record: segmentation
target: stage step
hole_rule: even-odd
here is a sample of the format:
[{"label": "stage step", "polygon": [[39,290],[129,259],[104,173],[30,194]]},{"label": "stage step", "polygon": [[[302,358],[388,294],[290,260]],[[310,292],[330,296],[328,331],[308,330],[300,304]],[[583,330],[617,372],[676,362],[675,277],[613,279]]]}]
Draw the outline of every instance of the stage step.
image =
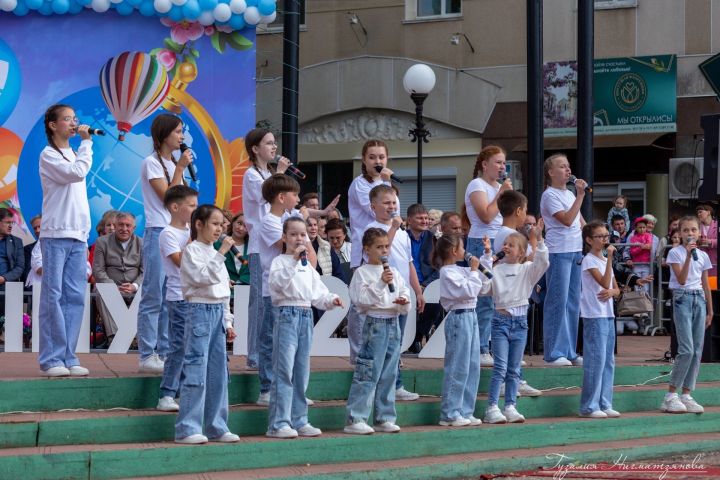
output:
[{"label": "stage step", "polygon": [[[629,413],[618,419],[606,420],[591,420],[575,418],[553,418],[533,419],[524,424],[502,425],[488,425],[455,429],[430,426],[404,428],[399,434],[378,434],[360,437],[327,431],[322,437],[291,440],[277,440],[260,437],[243,437],[240,443],[232,445],[181,446],[171,443],[143,443],[100,445],[50,446],[0,450],[0,468],[3,478],[43,479],[76,478],[104,479],[185,474],[196,472],[251,470],[255,469],[333,464],[338,472],[353,462],[366,462],[370,465],[401,459],[416,459],[413,464],[428,456],[462,455],[473,468],[483,468],[482,460],[472,459],[474,454],[505,451],[522,457],[522,463],[497,465],[504,471],[538,467],[529,461],[526,449],[552,447],[560,453],[570,450],[568,446],[597,443],[596,455],[609,451],[602,442],[612,442],[636,439],[635,446],[645,445],[652,439],[659,439],[657,450],[642,450],[655,456],[683,452],[690,447],[700,450],[717,449],[720,426],[720,407],[709,407],[704,415],[675,415],[654,413]],[[674,444],[678,432],[692,432],[697,445],[692,445],[690,440]],[[460,478],[468,474],[456,471],[444,478]]]}]

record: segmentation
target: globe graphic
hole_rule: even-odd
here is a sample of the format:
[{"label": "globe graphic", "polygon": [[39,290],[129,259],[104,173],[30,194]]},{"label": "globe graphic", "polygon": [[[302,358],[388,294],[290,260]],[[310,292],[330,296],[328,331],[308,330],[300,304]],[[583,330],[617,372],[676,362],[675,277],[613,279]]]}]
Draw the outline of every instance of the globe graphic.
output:
[{"label": "globe graphic", "polygon": [[[118,132],[116,122],[102,99],[99,87],[94,87],[71,94],[57,103],[72,105],[80,122],[105,131],[107,136],[93,136],[93,165],[86,179],[92,226],[88,242],[92,244],[97,236],[95,228],[105,211],[112,209],[132,212],[137,218],[136,234],[142,236],[145,223],[142,192],[140,182],[141,162],[153,152],[150,130],[152,120],[158,113],[168,113],[161,109],[132,128],[121,143],[117,138]],[[41,151],[47,144],[42,116],[29,133],[20,156],[18,170],[19,200],[23,216],[27,221],[42,210],[42,191],[38,170],[38,161]],[[185,171],[186,180],[190,186],[200,191],[199,203],[214,203],[216,180],[214,168],[207,141],[196,121],[187,112],[180,115],[184,124],[186,144],[194,151],[199,182],[193,183]],[[81,140],[77,136],[71,139],[71,146],[76,150]]]}]

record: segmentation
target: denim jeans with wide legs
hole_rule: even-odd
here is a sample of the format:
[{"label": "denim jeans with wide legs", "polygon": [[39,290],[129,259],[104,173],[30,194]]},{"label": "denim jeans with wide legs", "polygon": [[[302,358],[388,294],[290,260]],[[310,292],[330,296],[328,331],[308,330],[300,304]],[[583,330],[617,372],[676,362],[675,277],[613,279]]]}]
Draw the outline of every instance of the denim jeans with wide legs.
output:
[{"label": "denim jeans with wide legs", "polygon": [[164,290],[165,276],[159,246],[159,236],[163,229],[162,227],[151,227],[145,229],[143,240],[143,279],[141,297],[138,313],[137,326],[137,332],[138,348],[141,362],[155,353],[164,358],[167,354],[169,348],[168,333],[168,320],[167,311],[164,300]]},{"label": "denim jeans with wide legs", "polygon": [[271,296],[263,297],[264,306],[263,309],[263,316],[258,335],[258,365],[260,384],[260,392],[264,394],[270,392],[271,386],[273,379],[273,332],[279,315],[279,311],[278,307],[272,305]]},{"label": "denim jeans with wide legs", "polygon": [[310,349],[312,344],[313,316],[311,308],[295,307],[279,307],[279,314],[273,334],[273,378],[270,394],[268,432],[274,432],[286,426],[298,429],[308,424],[308,408],[306,400],[306,391],[309,380],[310,370]]},{"label": "denim jeans with wide legs", "polygon": [[543,308],[543,326],[544,360],[550,362],[562,357],[572,361],[578,357],[576,350],[578,333],[581,273],[582,252],[578,252],[550,254],[549,258],[550,264],[546,274],[547,293]]},{"label": "denim jeans with wide legs", "polygon": [[365,315],[361,314],[355,305],[351,301],[347,317],[347,334],[350,347],[350,364],[355,365],[358,354],[363,342],[363,327],[365,319]]},{"label": "denim jeans with wide legs", "polygon": [[704,342],[706,309],[706,302],[703,290],[673,290],[673,317],[678,345],[678,351],[671,374],[670,385],[679,388],[694,390],[696,381],[699,371]]},{"label": "denim jeans with wide legs", "polygon": [[374,423],[395,422],[397,416],[395,406],[395,380],[400,353],[400,330],[397,317],[393,318],[377,318],[370,316],[366,316],[363,328],[363,343],[358,355],[348,398],[346,410],[348,424],[363,422],[367,422],[374,402]]},{"label": "denim jeans with wide legs", "polygon": [[43,258],[43,270],[39,311],[39,365],[42,370],[64,366],[68,368],[79,365],[79,361],[75,353],[83,320],[85,293],[87,284],[87,243],[69,238],[43,238],[40,245]]},{"label": "denim jeans with wide legs", "polygon": [[607,410],[612,408],[613,390],[615,363],[614,355],[615,339],[615,320],[612,316],[608,318],[583,318],[583,380],[580,404],[580,414],[586,414],[599,410]]},{"label": "denim jeans with wide legs", "polygon": [[258,337],[259,327],[262,322],[264,309],[264,303],[262,295],[262,268],[260,258],[258,253],[248,254],[248,259],[250,274],[250,291],[248,311],[248,321],[247,342],[248,350],[247,363],[251,366],[257,366],[258,362]]},{"label": "denim jeans with wide legs", "polygon": [[[480,346],[480,354],[490,354],[491,325],[494,312],[494,304],[492,296],[482,295],[477,298],[476,313],[479,330]],[[484,254],[484,247],[483,240],[479,238],[468,238],[467,247],[467,251],[474,256],[481,258]]]},{"label": "denim jeans with wide legs", "polygon": [[223,304],[188,303],[190,314],[186,324],[185,349],[182,371],[184,379],[180,388],[180,408],[175,425],[175,438],[180,439],[195,434],[203,433],[210,439],[219,437],[230,430],[227,426],[228,412],[228,376],[226,342],[226,332],[224,324]]},{"label": "denim jeans with wide legs", "polygon": [[444,329],[446,341],[440,419],[444,421],[451,421],[461,418],[467,418],[474,415],[476,401],[480,377],[480,363],[479,336],[476,313],[474,309],[466,309],[451,311],[445,320]]},{"label": "denim jeans with wide legs", "polygon": [[184,355],[185,335],[185,328],[186,322],[190,315],[189,303],[184,300],[179,301],[165,301],[168,313],[169,325],[169,351],[165,360],[163,376],[160,386],[160,397],[168,396],[175,398],[179,392],[181,380],[181,375]]},{"label": "denim jeans with wide legs", "polygon": [[496,311],[492,321],[492,337],[494,357],[494,363],[488,396],[488,406],[498,405],[501,384],[505,383],[505,407],[516,404],[517,392],[521,378],[521,364],[527,338],[528,325],[526,316],[510,316]]}]

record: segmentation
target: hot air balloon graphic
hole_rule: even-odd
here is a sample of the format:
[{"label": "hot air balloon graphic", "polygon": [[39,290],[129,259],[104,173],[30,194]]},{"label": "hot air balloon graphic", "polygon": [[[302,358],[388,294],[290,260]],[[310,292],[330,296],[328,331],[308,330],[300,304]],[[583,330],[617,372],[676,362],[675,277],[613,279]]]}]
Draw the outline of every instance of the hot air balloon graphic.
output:
[{"label": "hot air balloon graphic", "polygon": [[132,126],[140,122],[158,109],[167,95],[170,85],[166,69],[153,57],[146,53],[140,52],[124,52],[112,58],[102,67],[99,77],[101,91],[105,102],[116,121],[120,133],[119,140],[124,140],[124,135],[131,130]]}]

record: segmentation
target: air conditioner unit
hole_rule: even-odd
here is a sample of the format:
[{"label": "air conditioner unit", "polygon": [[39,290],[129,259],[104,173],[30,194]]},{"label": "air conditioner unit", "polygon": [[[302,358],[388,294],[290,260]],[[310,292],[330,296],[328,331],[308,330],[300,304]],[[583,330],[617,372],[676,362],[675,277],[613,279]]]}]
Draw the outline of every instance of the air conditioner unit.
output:
[{"label": "air conditioner unit", "polygon": [[699,189],[703,181],[703,157],[697,158],[671,158],[669,162],[669,195],[670,199],[690,199],[697,198]]}]

